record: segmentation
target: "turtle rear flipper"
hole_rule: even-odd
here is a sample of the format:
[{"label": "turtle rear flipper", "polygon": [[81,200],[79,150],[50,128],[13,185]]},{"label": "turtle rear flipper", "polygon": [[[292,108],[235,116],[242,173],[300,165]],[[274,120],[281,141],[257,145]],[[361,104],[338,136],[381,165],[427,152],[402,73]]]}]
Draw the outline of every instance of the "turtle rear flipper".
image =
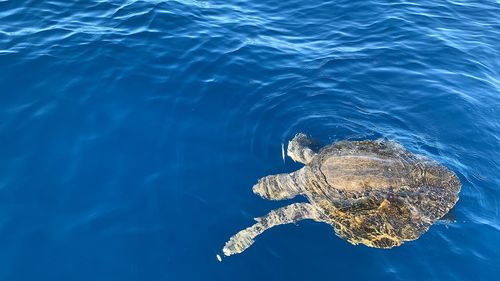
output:
[{"label": "turtle rear flipper", "polygon": [[438,224],[449,225],[450,225],[457,222],[457,218],[455,208],[452,208],[445,214],[440,218],[437,221]]},{"label": "turtle rear flipper", "polygon": [[263,217],[256,218],[257,223],[252,226],[245,229],[232,236],[228,242],[224,245],[223,252],[225,256],[228,256],[240,253],[249,247],[254,243],[254,239],[268,229],[278,225],[294,223],[306,219],[311,219],[317,221],[324,221],[321,214],[315,207],[308,203],[295,203],[272,211]]}]

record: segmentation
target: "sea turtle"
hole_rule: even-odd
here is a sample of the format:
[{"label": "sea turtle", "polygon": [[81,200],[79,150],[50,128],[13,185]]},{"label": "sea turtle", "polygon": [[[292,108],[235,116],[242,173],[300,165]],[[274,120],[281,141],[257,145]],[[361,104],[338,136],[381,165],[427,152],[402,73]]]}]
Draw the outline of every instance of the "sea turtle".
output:
[{"label": "sea turtle", "polygon": [[400,245],[405,241],[415,240],[435,222],[448,212],[457,202],[461,184],[457,176],[445,167],[424,156],[411,153],[398,143],[384,140],[340,141],[324,147],[316,153],[312,147],[314,142],[304,134],[298,133],[288,144],[287,154],[295,161],[305,164],[300,170],[287,174],[272,175],[261,178],[253,187],[253,192],[266,199],[275,200],[290,199],[298,195],[304,196],[309,202],[305,203],[295,203],[273,210],[265,216],[256,219],[257,223],[237,233],[224,245],[223,252],[226,256],[240,253],[253,244],[255,237],[272,227],[308,219],[329,224],[333,227],[337,235],[355,245],[360,244],[378,248],[390,248]]}]

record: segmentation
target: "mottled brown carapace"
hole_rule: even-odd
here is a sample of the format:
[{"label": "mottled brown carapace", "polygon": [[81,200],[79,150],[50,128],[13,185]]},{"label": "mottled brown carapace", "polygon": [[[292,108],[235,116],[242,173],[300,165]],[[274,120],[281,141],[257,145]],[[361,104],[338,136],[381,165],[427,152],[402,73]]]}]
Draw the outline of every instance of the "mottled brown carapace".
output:
[{"label": "mottled brown carapace", "polygon": [[308,199],[309,203],[294,203],[272,211],[265,216],[256,219],[257,223],[237,233],[225,244],[223,251],[226,256],[240,253],[253,244],[255,237],[274,226],[291,223],[306,219],[327,223],[333,226],[337,235],[355,245],[360,244],[380,248],[390,248],[400,245],[405,241],[415,240],[437,220],[447,213],[457,202],[461,185],[457,176],[445,167],[424,156],[413,154],[397,143],[388,141],[342,141],[326,146],[317,153],[310,147],[313,143],[305,134],[297,134],[288,144],[287,154],[295,161],[305,164],[303,168],[293,173],[268,176],[260,179],[253,188],[253,192],[266,199],[277,200],[289,199],[301,195]]}]

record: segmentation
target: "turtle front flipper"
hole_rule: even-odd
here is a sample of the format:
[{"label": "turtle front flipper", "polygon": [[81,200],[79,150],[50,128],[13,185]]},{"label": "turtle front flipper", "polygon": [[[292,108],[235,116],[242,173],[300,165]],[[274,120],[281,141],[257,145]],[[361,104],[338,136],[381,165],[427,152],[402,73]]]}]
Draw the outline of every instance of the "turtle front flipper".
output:
[{"label": "turtle front flipper", "polygon": [[278,225],[293,223],[306,219],[311,219],[317,221],[323,221],[323,215],[315,207],[308,203],[295,203],[272,211],[263,217],[256,218],[257,223],[252,226],[245,229],[232,236],[228,242],[224,245],[223,252],[225,256],[228,256],[240,253],[249,247],[254,243],[254,239],[268,229]]},{"label": "turtle front flipper", "polygon": [[312,148],[314,141],[306,135],[302,133],[298,133],[293,139],[289,141],[287,151],[287,155],[291,158],[296,162],[299,162],[305,164],[309,163],[316,154]]}]

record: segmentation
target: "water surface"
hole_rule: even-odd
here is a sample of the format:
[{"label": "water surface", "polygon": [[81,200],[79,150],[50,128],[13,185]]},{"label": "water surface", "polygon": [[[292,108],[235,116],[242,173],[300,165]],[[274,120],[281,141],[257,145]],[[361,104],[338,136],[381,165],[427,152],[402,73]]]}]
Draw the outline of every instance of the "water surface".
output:
[{"label": "water surface", "polygon": [[[500,36],[500,5],[498,1],[387,1],[253,0],[168,1],[152,0],[22,1],[0,0],[0,280],[13,280],[463,280],[494,280],[500,273]],[[299,132],[308,133],[324,144],[337,140],[385,138],[398,141],[413,152],[425,154],[455,171],[463,183],[460,200],[452,212],[456,222],[436,224],[418,240],[388,251],[354,246],[335,236],[330,226],[307,221],[272,229],[261,236],[247,252],[218,262],[215,257],[231,234],[251,224],[253,218],[290,202],[269,202],[252,194],[251,188],[258,178],[268,174],[293,171],[301,166],[281,157],[281,145]]]}]

